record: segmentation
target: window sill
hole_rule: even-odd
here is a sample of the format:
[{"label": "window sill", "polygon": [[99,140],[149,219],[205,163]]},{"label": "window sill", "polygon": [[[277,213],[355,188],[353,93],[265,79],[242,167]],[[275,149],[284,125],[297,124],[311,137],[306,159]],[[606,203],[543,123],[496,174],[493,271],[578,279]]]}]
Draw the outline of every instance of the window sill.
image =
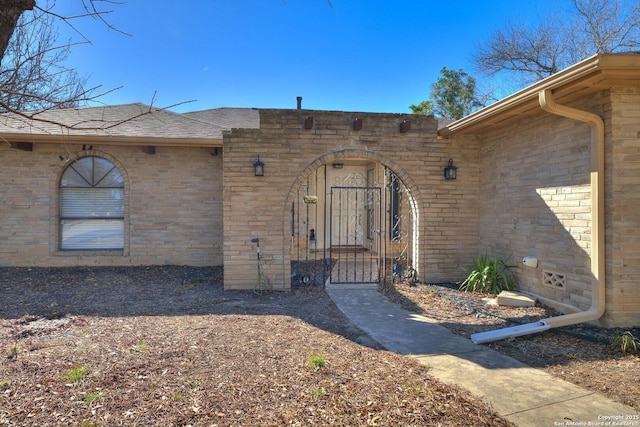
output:
[{"label": "window sill", "polygon": [[126,256],[125,250],[59,250],[55,252],[55,256],[108,256],[119,257]]}]

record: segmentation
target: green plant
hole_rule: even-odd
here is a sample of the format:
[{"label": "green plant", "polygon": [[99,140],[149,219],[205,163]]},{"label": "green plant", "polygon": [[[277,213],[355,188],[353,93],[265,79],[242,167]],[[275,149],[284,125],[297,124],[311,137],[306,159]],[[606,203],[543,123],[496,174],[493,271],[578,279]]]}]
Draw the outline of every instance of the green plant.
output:
[{"label": "green plant", "polygon": [[84,379],[84,377],[88,374],[89,370],[87,367],[81,366],[83,367],[75,367],[67,371],[66,370],[65,376],[73,382],[78,382]]},{"label": "green plant", "polygon": [[317,400],[324,396],[326,393],[326,391],[324,387],[314,386],[316,387],[312,387],[309,391],[309,395],[312,400]]},{"label": "green plant", "polygon": [[102,395],[103,394],[99,391],[96,391],[89,393],[82,398],[82,401],[85,403],[90,404],[99,399]]},{"label": "green plant", "polygon": [[321,353],[313,353],[309,355],[308,362],[310,366],[315,368],[317,370],[325,366],[327,361],[325,355]]},{"label": "green plant", "polygon": [[460,283],[460,290],[471,292],[490,293],[494,295],[498,294],[503,290],[509,290],[513,289],[513,279],[509,270],[516,265],[509,265],[511,255],[505,260],[497,258],[489,258],[487,254],[478,258],[474,258],[473,263],[473,268],[469,271],[465,280]]},{"label": "green plant", "polygon": [[134,351],[139,352],[147,351],[149,348],[150,347],[146,344],[137,344],[139,345],[135,345],[133,348]]},{"label": "green plant", "polygon": [[610,341],[613,346],[619,347],[622,352],[625,353],[629,351],[637,352],[640,340],[634,336],[631,332],[627,331],[623,334],[618,336],[613,337]]}]

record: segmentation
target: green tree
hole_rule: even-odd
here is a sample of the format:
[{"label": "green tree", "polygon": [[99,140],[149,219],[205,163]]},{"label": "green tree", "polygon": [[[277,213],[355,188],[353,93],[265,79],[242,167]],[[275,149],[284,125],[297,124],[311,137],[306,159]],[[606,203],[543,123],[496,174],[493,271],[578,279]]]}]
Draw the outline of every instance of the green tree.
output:
[{"label": "green tree", "polygon": [[476,80],[461,70],[450,70],[443,66],[441,72],[441,76],[431,87],[430,100],[424,101],[416,105],[412,103],[409,107],[414,114],[435,115],[439,117],[457,120],[469,114],[484,105],[478,98],[476,92]]},{"label": "green tree", "polygon": [[416,105],[412,103],[409,107],[412,111],[413,114],[424,115],[432,115],[434,114],[433,107],[433,102],[429,100],[426,100]]}]

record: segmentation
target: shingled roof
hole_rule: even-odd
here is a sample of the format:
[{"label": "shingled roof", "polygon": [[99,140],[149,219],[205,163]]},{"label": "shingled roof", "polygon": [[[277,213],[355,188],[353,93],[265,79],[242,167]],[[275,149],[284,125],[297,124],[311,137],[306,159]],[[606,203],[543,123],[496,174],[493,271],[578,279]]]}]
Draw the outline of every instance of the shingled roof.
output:
[{"label": "shingled roof", "polygon": [[259,127],[259,114],[257,110],[247,109],[217,109],[181,114],[139,103],[121,105],[51,110],[27,115],[8,113],[0,113],[0,137],[10,142],[52,142],[90,141],[98,140],[120,145],[140,143],[141,139],[152,145],[203,146],[214,147],[222,145],[222,132],[235,127]]}]

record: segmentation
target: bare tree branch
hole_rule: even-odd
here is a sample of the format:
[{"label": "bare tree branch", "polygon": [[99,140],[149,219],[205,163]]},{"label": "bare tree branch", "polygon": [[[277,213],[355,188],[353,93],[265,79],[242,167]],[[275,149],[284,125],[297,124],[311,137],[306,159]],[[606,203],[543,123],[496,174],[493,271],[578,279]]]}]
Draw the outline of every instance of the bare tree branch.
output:
[{"label": "bare tree branch", "polygon": [[623,0],[569,0],[571,19],[563,19],[555,15],[543,17],[540,24],[535,27],[511,22],[501,29],[495,32],[487,42],[476,46],[475,62],[478,71],[492,76],[505,72],[525,84],[534,82],[555,73],[568,66],[596,53],[612,53],[640,49],[640,1],[627,2]]},{"label": "bare tree branch", "polygon": [[119,2],[105,0],[78,0],[82,2],[82,7],[85,11],[85,13],[65,16],[59,14],[54,11],[55,1],[51,4],[43,8],[36,6],[40,11],[54,17],[65,24],[70,28],[87,43],[91,43],[91,40],[76,26],[74,22],[88,18],[94,19],[99,21],[107,28],[125,35],[130,36],[130,34],[115,26],[105,18],[114,11],[112,10],[99,10],[96,6],[96,2],[111,4],[123,4]]},{"label": "bare tree branch", "polygon": [[[0,116],[9,121],[16,120],[37,128],[50,129],[49,125],[55,125],[67,130],[96,130],[105,131],[158,110],[165,110],[191,101],[184,102],[160,109],[155,106],[155,93],[148,109],[121,119],[97,122],[93,120],[74,123],[64,123],[51,114],[52,110],[77,107],[85,104],[99,102],[100,98],[120,88],[101,91],[101,85],[85,89],[86,80],[78,76],[76,70],[63,66],[73,46],[92,42],[77,25],[81,20],[94,19],[102,26],[122,34],[129,35],[115,26],[107,18],[113,11],[107,8],[123,2],[110,0],[74,0],[84,12],[64,16],[55,11],[56,0],[0,0]],[[60,24],[67,25],[79,36],[80,42],[57,43],[58,33],[55,27]]]},{"label": "bare tree branch", "polygon": [[[97,6],[122,4],[120,2],[105,0],[76,0],[85,12],[67,16],[55,12],[56,0],[26,0],[0,0],[0,47],[6,41],[0,57],[0,112],[10,112],[13,119],[21,119],[33,125],[33,121],[77,129],[78,124],[66,124],[50,119],[46,112],[57,109],[75,107],[96,101],[101,97],[118,89],[100,91],[100,85],[85,90],[86,79],[79,77],[76,70],[64,66],[72,47],[80,44],[91,43],[90,39],[75,25],[82,20],[95,19],[108,29],[127,34],[108,22],[107,17],[113,11]],[[79,42],[58,43],[57,24],[68,25],[80,38]],[[136,116],[108,124],[107,129],[140,116]],[[145,110],[141,115],[151,113]]]},{"label": "bare tree branch", "polygon": [[75,106],[80,102],[82,93],[87,93],[83,89],[86,80],[79,76],[76,70],[63,67],[74,43],[57,44],[58,34],[55,24],[55,18],[36,9],[31,13],[21,16],[15,29],[0,67],[0,102],[4,110],[40,110]]}]

